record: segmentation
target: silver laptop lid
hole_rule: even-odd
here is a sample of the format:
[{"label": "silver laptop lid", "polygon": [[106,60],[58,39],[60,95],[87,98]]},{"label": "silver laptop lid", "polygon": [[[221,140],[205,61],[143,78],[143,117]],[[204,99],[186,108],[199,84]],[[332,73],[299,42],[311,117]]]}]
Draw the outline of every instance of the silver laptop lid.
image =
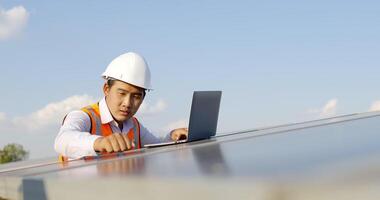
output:
[{"label": "silver laptop lid", "polygon": [[222,91],[194,91],[193,96],[191,110],[189,124],[189,128],[188,141],[200,140],[210,138],[211,136],[215,136],[217,128],[217,124]]}]

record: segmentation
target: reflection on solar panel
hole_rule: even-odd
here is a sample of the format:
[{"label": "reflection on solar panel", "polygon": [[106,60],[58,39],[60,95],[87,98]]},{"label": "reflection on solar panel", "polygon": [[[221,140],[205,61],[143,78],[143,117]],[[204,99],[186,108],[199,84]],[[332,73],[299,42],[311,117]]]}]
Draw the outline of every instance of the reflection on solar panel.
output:
[{"label": "reflection on solar panel", "polygon": [[119,199],[123,198],[138,199],[227,199],[345,199],[349,198],[362,199],[380,199],[380,112],[356,114],[309,122],[257,129],[222,135],[209,140],[150,149],[143,149],[118,157],[106,157],[89,160],[78,160],[63,164],[58,163],[53,159],[41,161],[29,161],[5,165],[0,168],[0,197],[12,199]]}]

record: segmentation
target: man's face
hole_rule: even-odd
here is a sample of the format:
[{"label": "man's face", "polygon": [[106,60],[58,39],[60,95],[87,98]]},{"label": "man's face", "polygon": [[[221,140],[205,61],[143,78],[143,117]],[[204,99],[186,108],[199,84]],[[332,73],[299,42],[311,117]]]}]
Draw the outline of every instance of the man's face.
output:
[{"label": "man's face", "polygon": [[105,95],[107,104],[110,111],[114,119],[119,123],[121,123],[129,119],[136,113],[144,99],[144,89],[137,87],[121,81],[116,80],[111,87],[107,84],[104,84],[103,90]]}]

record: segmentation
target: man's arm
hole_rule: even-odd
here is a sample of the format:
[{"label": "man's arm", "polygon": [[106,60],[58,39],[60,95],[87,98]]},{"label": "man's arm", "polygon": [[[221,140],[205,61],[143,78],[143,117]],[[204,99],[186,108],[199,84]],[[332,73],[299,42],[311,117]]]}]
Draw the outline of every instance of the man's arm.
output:
[{"label": "man's arm", "polygon": [[65,156],[76,159],[85,156],[95,156],[96,154],[94,147],[94,141],[101,136],[91,135],[90,132],[91,124],[89,116],[85,112],[81,111],[72,111],[67,115],[63,124],[61,127],[59,132],[55,139],[55,143],[54,147],[56,152]]}]

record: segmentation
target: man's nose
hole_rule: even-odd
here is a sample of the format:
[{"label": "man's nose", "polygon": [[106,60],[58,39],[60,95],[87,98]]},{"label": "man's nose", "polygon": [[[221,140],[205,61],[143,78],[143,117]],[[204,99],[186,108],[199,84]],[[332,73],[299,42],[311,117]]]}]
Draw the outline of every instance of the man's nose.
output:
[{"label": "man's nose", "polygon": [[123,101],[122,105],[128,108],[130,108],[131,107],[133,102],[132,103],[133,99],[132,101],[131,95],[127,95],[123,100]]}]

